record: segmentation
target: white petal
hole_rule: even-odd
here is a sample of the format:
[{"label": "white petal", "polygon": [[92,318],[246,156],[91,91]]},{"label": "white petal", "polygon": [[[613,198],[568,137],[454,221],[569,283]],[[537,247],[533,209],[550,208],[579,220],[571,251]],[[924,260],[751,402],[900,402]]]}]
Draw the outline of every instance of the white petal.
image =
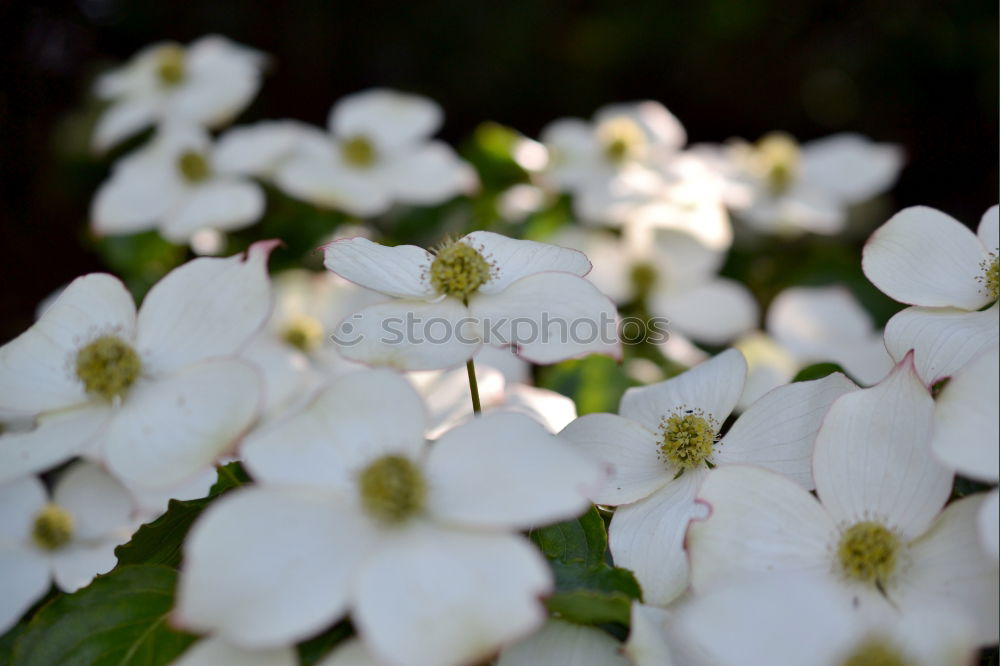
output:
[{"label": "white petal", "polygon": [[994,562],[1000,560],[1000,493],[995,489],[988,494],[981,507],[977,519],[978,529],[981,542],[988,554],[992,556]]},{"label": "white petal", "polygon": [[256,222],[263,213],[265,205],[264,193],[258,185],[249,181],[219,179],[189,190],[186,196],[171,211],[162,222],[161,229],[165,238],[177,243],[186,242],[195,232],[206,229],[223,230],[239,229]]},{"label": "white petal", "polygon": [[564,664],[575,666],[629,666],[630,661],[620,654],[621,644],[606,632],[595,627],[579,625],[556,619],[551,619],[540,630],[525,639],[506,649],[501,654],[496,666],[531,666]]},{"label": "white petal", "polygon": [[405,370],[431,370],[455,367],[472,358],[482,345],[480,335],[468,309],[457,300],[449,298],[436,303],[402,300],[368,306],[340,323],[333,338],[341,355],[348,360]]},{"label": "white petal", "polygon": [[920,206],[904,209],[879,228],[868,240],[863,251],[862,264],[865,274],[880,290],[901,303],[933,307],[952,306],[968,310],[976,310],[989,302],[989,297],[978,280],[983,270],[980,264],[987,258],[983,246],[969,229],[953,218],[934,209]]},{"label": "white petal", "polygon": [[144,371],[158,373],[175,370],[199,360],[236,353],[266,321],[271,309],[271,293],[267,270],[267,259],[277,241],[260,241],[252,245],[246,254],[223,258],[197,258],[172,271],[151,289],[144,299],[138,318],[137,346],[144,365]]},{"label": "white petal", "polygon": [[479,251],[493,266],[494,273],[489,282],[480,288],[480,293],[493,294],[501,292],[520,278],[541,272],[556,271],[571,273],[580,276],[584,276],[591,271],[591,263],[582,252],[552,244],[533,241],[512,239],[499,234],[485,231],[476,231],[464,237],[462,241]]},{"label": "white petal", "polygon": [[835,360],[843,346],[852,346],[869,337],[873,330],[872,318],[846,287],[838,285],[829,287],[795,287],[783,290],[772,302],[767,312],[767,331],[779,342],[804,362],[819,362]]},{"label": "white petal", "polygon": [[259,176],[269,176],[286,159],[290,156],[302,134],[310,128],[297,121],[287,120],[261,121],[251,125],[238,126],[227,131],[220,137],[212,154],[212,164],[220,173]]},{"label": "white petal", "polygon": [[907,356],[881,384],[871,388],[847,393],[832,405],[817,436],[814,460],[814,476],[818,495],[834,519],[845,526],[865,520],[883,521],[909,539],[923,533],[950,495],[953,475],[931,456],[930,436],[933,425],[933,400],[914,370],[912,356]]},{"label": "white petal", "polygon": [[5,632],[14,625],[27,610],[48,591],[51,579],[48,562],[36,552],[23,548],[0,549],[0,569],[3,573],[0,577],[0,632]]},{"label": "white petal", "polygon": [[522,384],[516,384],[511,386],[504,392],[502,404],[496,405],[493,409],[525,414],[539,422],[548,430],[553,433],[559,432],[577,417],[576,407],[573,400],[555,391]]},{"label": "white petal", "polygon": [[522,277],[497,294],[477,294],[471,299],[469,308],[482,330],[484,343],[493,346],[512,346],[520,356],[534,363],[546,364],[591,354],[604,354],[620,359],[621,348],[617,335],[617,311],[613,303],[585,279],[566,272],[546,272]]},{"label": "white petal", "polygon": [[636,421],[652,432],[657,432],[663,419],[675,412],[690,409],[700,409],[715,422],[716,428],[720,428],[733,409],[742,391],[748,367],[742,354],[737,350],[730,349],[694,367],[675,377],[651,386],[630,388],[625,393],[621,401],[619,412],[623,417]]},{"label": "white petal", "polygon": [[433,205],[450,199],[458,195],[471,193],[478,184],[476,173],[472,167],[461,159],[447,144],[436,141],[421,146],[415,150],[392,156],[386,166],[393,196],[399,202],[418,205]]},{"label": "white petal", "polygon": [[263,332],[255,336],[239,357],[251,362],[261,373],[265,381],[265,404],[263,408],[265,417],[282,414],[299,399],[306,395],[317,378],[306,355],[269,332]]},{"label": "white petal", "polygon": [[179,659],[171,662],[171,666],[298,666],[298,657],[294,647],[283,647],[251,650],[238,647],[216,637],[210,637],[201,640],[184,652]]},{"label": "white petal", "polygon": [[720,443],[715,447],[714,456],[716,463],[741,463],[758,465],[779,473],[795,481],[807,489],[814,488],[812,476],[813,445],[823,419],[832,403],[842,395],[857,388],[854,384],[840,373],[835,373],[815,381],[799,382],[774,389],[748,408],[733,425]]},{"label": "white petal", "polygon": [[647,134],[651,142],[668,154],[683,147],[687,139],[685,131],[679,120],[657,101],[648,100],[639,102],[611,104],[603,107],[594,114],[594,123],[599,124],[617,117],[627,117],[633,119]]},{"label": "white petal", "polygon": [[76,355],[80,348],[101,335],[115,334],[130,344],[135,332],[135,306],[132,297],[119,280],[107,274],[94,273],[75,279],[44,312],[34,325],[12,341],[0,348],[0,407],[8,410],[32,413],[80,404],[87,400],[83,385],[75,373]]},{"label": "white petal", "polygon": [[200,473],[226,452],[231,451],[235,442],[249,427],[258,414],[262,401],[262,383],[256,370],[248,363],[234,359],[216,359],[195,364],[172,376],[135,387],[122,409],[112,420],[105,436],[105,453],[109,469],[130,485],[154,488],[178,484]]},{"label": "white petal", "polygon": [[739,282],[723,278],[717,279],[680,292],[657,294],[652,294],[649,306],[653,313],[669,320],[671,328],[675,328],[683,334],[698,341],[715,345],[722,344],[756,327],[759,317],[758,307],[752,293]]},{"label": "white petal", "polygon": [[109,406],[102,404],[53,413],[40,418],[37,426],[29,431],[0,435],[0,483],[31,474],[41,473],[57,466],[75,456],[83,454],[99,440],[99,436],[111,418],[112,411]]},{"label": "white petal", "polygon": [[1000,403],[1000,348],[994,347],[975,358],[955,373],[936,398],[935,403],[934,433],[932,447],[935,454],[946,465],[964,475],[990,482],[997,482],[1000,466],[1000,415],[996,406]]},{"label": "white petal", "polygon": [[47,493],[45,487],[39,479],[33,476],[26,476],[0,484],[0,550],[16,545],[23,545],[29,539],[35,516],[47,502]]},{"label": "white petal", "polygon": [[[732,345],[743,354],[748,366],[747,378],[737,405],[737,410],[744,410],[773,389],[790,382],[800,368],[800,364],[780,345],[764,333],[754,332],[740,338]],[[672,335],[670,342],[679,337]]]},{"label": "white petal", "polygon": [[495,413],[476,418],[447,432],[431,446],[426,466],[429,481],[428,510],[437,519],[474,528],[525,528],[571,518],[584,512],[590,505],[587,497],[604,479],[599,466],[548,432],[537,422],[521,414]]},{"label": "white petal", "polygon": [[668,641],[665,625],[672,619],[670,613],[663,609],[633,601],[631,611],[630,632],[624,647],[624,652],[635,666],[678,666]]},{"label": "white petal", "polygon": [[885,327],[885,344],[890,354],[897,362],[901,361],[910,350],[915,350],[915,362],[918,373],[926,384],[931,385],[943,378],[951,376],[974,357],[985,350],[996,346],[1000,340],[1000,306],[995,305],[985,311],[971,312],[947,308],[923,308],[915,307],[904,309],[891,318]]},{"label": "white petal", "polygon": [[437,103],[425,97],[381,88],[375,88],[346,96],[337,102],[331,111],[328,124],[332,132],[339,137],[346,138],[362,136],[374,142],[379,150],[392,150],[404,145],[414,143],[435,133],[443,121],[443,112]]},{"label": "white petal", "polygon": [[128,533],[119,538],[88,542],[73,543],[53,553],[51,557],[52,574],[57,587],[64,592],[71,593],[90,584],[96,575],[110,572],[117,562],[114,550],[119,544],[128,540]]},{"label": "white petal", "polygon": [[977,235],[980,241],[988,252],[997,252],[1000,245],[1000,206],[995,205],[986,211],[982,217],[977,231]]},{"label": "white petal", "polygon": [[706,518],[707,510],[694,500],[707,470],[689,470],[649,497],[636,503],[618,507],[612,519],[609,530],[610,549],[616,565],[633,570],[643,590],[643,600],[647,603],[664,606],[682,594],[688,586],[688,561],[684,546],[685,534],[690,520]]},{"label": "white petal", "polygon": [[[295,154],[281,165],[275,174],[275,181],[286,193],[319,206],[343,211],[359,217],[372,217],[384,213],[391,205],[390,193],[383,183],[365,172],[344,168],[334,161],[333,157],[324,155],[320,159],[313,156]],[[322,147],[328,151],[334,150],[334,146],[327,144]]]},{"label": "white petal", "polygon": [[156,118],[158,114],[155,99],[147,98],[124,100],[109,107],[100,117],[95,128],[92,143],[94,149],[102,152],[151,124]]},{"label": "white petal", "polygon": [[557,189],[565,190],[574,188],[581,185],[594,175],[595,169],[599,169],[603,160],[600,146],[590,123],[576,118],[565,118],[554,121],[543,128],[540,135],[541,140],[549,150],[550,159],[542,178]]},{"label": "white petal", "polygon": [[426,426],[426,418],[421,398],[401,375],[387,370],[361,370],[338,378],[302,411],[265,429],[258,430],[247,437],[241,449],[245,463],[254,478],[261,482],[279,485],[300,485],[352,491],[354,475],[364,466],[382,455],[395,454],[415,458],[421,454],[424,444],[423,433]]},{"label": "white petal", "polygon": [[928,532],[909,546],[909,567],[900,574],[900,587],[896,601],[903,609],[932,604],[937,600],[943,599],[955,602],[959,607],[968,609],[976,622],[975,636],[980,646],[997,644],[1000,620],[998,591],[1000,583],[996,561],[981,549],[976,517],[987,496],[983,494],[976,494],[953,502],[937,518]]},{"label": "white petal", "polygon": [[710,513],[708,520],[693,522],[689,527],[687,542],[691,565],[691,581],[695,591],[742,575],[805,570],[825,572],[830,568],[828,550],[837,533],[833,520],[811,494],[795,483],[767,470],[748,466],[730,465],[713,470],[703,482],[698,498],[709,505]]},{"label": "white petal", "polygon": [[110,179],[101,186],[92,202],[90,214],[93,229],[98,234],[127,234],[154,228],[159,220],[168,213],[184,194],[185,186],[174,162],[177,155],[165,148],[161,139],[118,163]]},{"label": "white petal", "polygon": [[456,666],[485,659],[503,644],[521,638],[542,624],[546,614],[538,598],[552,590],[551,572],[538,551],[519,535],[451,531],[428,526],[412,528],[386,543],[367,560],[357,583],[357,596],[352,619],[366,644],[386,661],[414,666]]},{"label": "white petal", "polygon": [[366,646],[358,638],[349,638],[341,643],[328,655],[318,662],[316,666],[386,666],[384,662],[376,658]]},{"label": "white petal", "polygon": [[432,298],[436,295],[429,282],[428,275],[433,256],[424,249],[409,245],[390,247],[375,243],[365,238],[356,237],[337,240],[324,246],[324,265],[333,272],[361,286],[392,296],[404,298]]},{"label": "white petal", "polygon": [[851,133],[841,133],[806,143],[801,147],[800,179],[835,195],[846,203],[852,203],[865,201],[887,190],[894,184],[903,162],[902,148],[894,144],[874,143],[862,136]]},{"label": "white petal", "polygon": [[[407,373],[407,377],[420,394],[426,404],[430,418],[427,434],[428,439],[436,439],[443,433],[452,427],[472,416],[473,410],[467,367],[457,367],[449,370],[414,372]],[[489,367],[477,366],[476,371],[478,390],[482,407],[487,411],[495,410],[497,404],[503,402],[505,381],[501,373]]]},{"label": "white petal", "polygon": [[134,509],[131,494],[123,485],[97,464],[82,461],[74,464],[61,473],[53,488],[53,502],[68,511],[74,519],[74,538],[86,540],[106,539],[116,531],[128,530]]},{"label": "white petal", "polygon": [[600,463],[608,475],[607,481],[599,489],[592,493],[591,498],[595,503],[614,506],[630,503],[646,497],[663,487],[677,473],[659,458],[659,440],[653,432],[631,420],[611,414],[588,414],[573,421],[559,434],[560,438],[578,447],[594,460]]},{"label": "white petal", "polygon": [[187,50],[185,79],[167,99],[166,115],[215,127],[228,122],[251,101],[259,87],[264,58],[260,53],[238,45],[227,39],[214,34],[195,41]]},{"label": "white petal", "polygon": [[244,648],[280,647],[313,635],[340,618],[347,609],[352,586],[372,538],[361,520],[349,511],[341,510],[333,497],[288,489],[252,487],[235,491],[216,501],[197,521],[184,541],[184,558],[173,619],[181,628],[210,633]]}]

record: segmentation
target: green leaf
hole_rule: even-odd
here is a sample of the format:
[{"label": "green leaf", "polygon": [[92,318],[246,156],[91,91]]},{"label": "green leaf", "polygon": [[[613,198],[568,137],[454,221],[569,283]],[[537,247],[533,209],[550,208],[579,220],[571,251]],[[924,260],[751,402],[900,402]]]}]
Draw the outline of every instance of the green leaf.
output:
[{"label": "green leaf", "polygon": [[793,384],[795,382],[809,381],[823,378],[835,372],[840,372],[846,374],[842,368],[838,364],[826,362],[828,363],[819,363],[808,366],[799,371],[792,380]]},{"label": "green leaf", "polygon": [[548,559],[566,562],[580,562],[588,566],[598,565],[604,563],[607,546],[607,535],[603,519],[594,506],[589,511],[577,519],[556,524],[548,527],[532,530],[529,535]]},{"label": "green leaf", "polygon": [[114,273],[121,276],[135,297],[140,300],[147,290],[169,271],[183,262],[187,254],[186,247],[175,245],[165,240],[155,230],[136,234],[104,236],[95,241],[95,247],[104,261]]},{"label": "green leaf", "polygon": [[93,666],[156,666],[168,664],[183,652],[197,637],[170,629],[166,620],[173,606],[176,572],[163,566],[132,566],[117,569],[109,574],[96,578],[92,584],[76,593],[59,597],[41,609],[15,645],[11,666],[56,666],[74,664]]},{"label": "green leaf", "polygon": [[348,619],[340,622],[321,634],[297,646],[300,666],[313,666],[331,652],[335,647],[355,633]]},{"label": "green leaf", "polygon": [[629,383],[628,379],[619,363],[610,357],[594,355],[585,357],[539,368],[539,385],[566,395],[574,400],[580,415],[598,412],[616,412],[621,396],[628,387]]}]

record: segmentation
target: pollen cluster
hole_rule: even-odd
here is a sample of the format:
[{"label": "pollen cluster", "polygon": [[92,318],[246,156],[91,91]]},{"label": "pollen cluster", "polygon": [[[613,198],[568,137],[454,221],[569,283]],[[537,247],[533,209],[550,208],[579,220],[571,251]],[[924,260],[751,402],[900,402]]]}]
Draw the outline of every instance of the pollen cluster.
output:
[{"label": "pollen cluster", "polygon": [[184,79],[186,74],[185,59],[185,53],[182,47],[175,45],[170,45],[163,48],[159,54],[156,65],[156,70],[157,76],[162,85],[169,87],[176,85]]},{"label": "pollen cluster", "polygon": [[375,148],[369,139],[363,136],[355,136],[343,142],[341,146],[341,153],[345,162],[352,166],[362,168],[370,167],[375,163],[377,155]]},{"label": "pollen cluster", "polygon": [[863,521],[850,526],[842,535],[837,550],[837,556],[842,573],[848,579],[880,587],[884,585],[896,570],[901,543],[898,537],[886,527],[877,522]]},{"label": "pollen cluster", "polygon": [[908,662],[894,646],[878,638],[870,638],[865,640],[859,645],[841,662],[841,666],[907,666]]},{"label": "pollen cluster", "polygon": [[209,178],[211,174],[211,169],[204,155],[196,151],[184,151],[178,159],[177,167],[185,180],[191,184],[195,184],[203,181]]},{"label": "pollen cluster", "polygon": [[713,451],[716,432],[712,424],[701,410],[687,410],[682,413],[675,413],[663,419],[660,428],[662,435],[660,447],[661,457],[681,472],[706,464]]},{"label": "pollen cluster", "polygon": [[996,301],[1000,295],[1000,258],[994,253],[990,253],[990,257],[981,263],[982,274],[977,279],[982,285],[981,290],[985,292],[991,301]]},{"label": "pollen cluster", "polygon": [[141,371],[141,361],[132,347],[116,336],[108,335],[97,338],[79,350],[76,357],[76,373],[88,393],[109,400],[122,397],[138,377]]},{"label": "pollen cluster", "polygon": [[645,136],[641,128],[631,119],[622,117],[609,120],[601,124],[596,131],[603,150],[603,154],[608,161],[615,163],[621,163],[634,156],[645,142]]},{"label": "pollen cluster", "polygon": [[448,241],[438,248],[430,269],[430,281],[432,286],[438,293],[462,299],[466,298],[491,278],[491,266],[479,251],[467,244],[460,241]]},{"label": "pollen cluster", "polygon": [[764,179],[770,191],[775,195],[780,195],[790,187],[797,173],[800,156],[800,152],[797,142],[787,134],[776,132],[765,135],[756,144],[756,154]]},{"label": "pollen cluster", "polygon": [[32,532],[32,541],[39,547],[45,550],[54,551],[64,546],[71,540],[74,530],[74,522],[72,517],[67,511],[55,504],[46,504],[35,517]]},{"label": "pollen cluster", "polygon": [[316,349],[322,344],[323,328],[319,321],[311,317],[305,316],[298,316],[291,321],[281,330],[281,337],[287,343],[303,352],[308,352]]},{"label": "pollen cluster", "polygon": [[413,462],[403,456],[389,455],[378,459],[372,463],[361,472],[359,482],[362,505],[371,517],[383,523],[398,524],[419,513],[423,508],[427,491],[425,480],[421,472]]}]

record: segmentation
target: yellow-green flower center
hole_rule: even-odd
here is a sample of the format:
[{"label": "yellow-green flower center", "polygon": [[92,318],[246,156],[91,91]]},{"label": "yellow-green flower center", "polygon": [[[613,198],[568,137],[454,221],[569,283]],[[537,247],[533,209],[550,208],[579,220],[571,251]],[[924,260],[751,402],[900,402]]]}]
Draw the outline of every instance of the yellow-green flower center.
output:
[{"label": "yellow-green flower center", "polygon": [[209,164],[204,155],[199,152],[190,150],[182,153],[178,159],[177,167],[185,180],[193,185],[207,180],[211,175],[211,169]]},{"label": "yellow-green flower center", "polygon": [[108,400],[123,397],[141,373],[141,361],[132,347],[114,335],[106,335],[96,339],[80,349],[76,357],[76,375],[83,383],[87,392]]},{"label": "yellow-green flower center", "polygon": [[177,45],[170,45],[165,47],[161,50],[156,63],[156,73],[161,84],[165,86],[170,87],[177,85],[184,79],[186,74],[185,57],[185,53],[183,48]]},{"label": "yellow-green flower center", "polygon": [[371,517],[380,522],[390,524],[399,524],[416,515],[423,509],[427,492],[426,482],[421,471],[412,461],[402,456],[388,455],[374,461],[361,472],[359,480],[361,501],[363,507]]},{"label": "yellow-green flower center", "polygon": [[303,352],[309,352],[315,350],[322,344],[323,336],[323,328],[320,322],[309,316],[302,315],[296,317],[285,326],[281,333],[282,340]]},{"label": "yellow-green flower center", "polygon": [[841,666],[908,666],[909,663],[894,646],[878,638],[870,638],[863,641],[841,662]]},{"label": "yellow-green flower center", "polygon": [[673,413],[662,420],[660,428],[661,435],[660,456],[680,472],[707,464],[712,453],[716,437],[716,429],[710,417],[706,417],[701,409]]},{"label": "yellow-green flower center", "polygon": [[897,535],[881,524],[873,521],[864,521],[852,525],[842,534],[837,550],[837,556],[842,574],[849,579],[882,588],[893,574],[898,566],[901,543]]},{"label": "yellow-green flower center", "polygon": [[460,241],[447,241],[436,250],[434,259],[430,268],[430,281],[433,288],[439,293],[464,300],[491,278],[491,266],[481,253],[469,245]]},{"label": "yellow-green flower center", "polygon": [[631,118],[619,117],[604,122],[597,129],[597,136],[602,148],[604,156],[608,161],[619,164],[636,157],[636,153],[640,151],[645,142],[645,136],[642,129]]},{"label": "yellow-green flower center", "polygon": [[982,285],[981,290],[985,292],[991,301],[996,301],[1000,295],[1000,257],[995,253],[990,253],[989,258],[983,261],[980,265],[982,273],[977,279]]},{"label": "yellow-green flower center", "polygon": [[35,517],[31,535],[34,544],[45,550],[54,551],[66,545],[72,538],[74,531],[74,522],[72,516],[65,510],[56,504],[46,504]]},{"label": "yellow-green flower center", "polygon": [[341,150],[342,156],[345,162],[352,166],[360,168],[366,168],[372,166],[375,162],[377,158],[377,152],[371,141],[365,137],[359,135],[348,139],[343,142],[341,146]]},{"label": "yellow-green flower center", "polygon": [[775,132],[766,135],[758,140],[755,151],[761,172],[768,188],[773,195],[777,196],[788,190],[796,176],[800,159],[800,152],[798,144],[792,136],[779,132]]}]

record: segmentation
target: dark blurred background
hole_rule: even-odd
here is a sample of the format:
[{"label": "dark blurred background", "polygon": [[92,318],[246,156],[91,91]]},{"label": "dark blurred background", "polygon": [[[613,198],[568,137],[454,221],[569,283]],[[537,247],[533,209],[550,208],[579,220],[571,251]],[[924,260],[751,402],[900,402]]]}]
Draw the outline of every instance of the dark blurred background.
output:
[{"label": "dark blurred background", "polygon": [[997,3],[993,1],[873,0],[862,2],[808,2],[800,0],[576,1],[505,0],[501,2],[323,2],[319,0],[163,2],[80,0],[73,2],[0,2],[0,244],[3,248],[0,342],[28,327],[38,300],[80,273],[104,268],[84,241],[89,199],[107,172],[108,161],[88,154],[86,144],[94,109],[88,92],[95,73],[124,60],[151,41],[170,39],[186,42],[213,31],[272,54],[275,62],[255,103],[236,122],[286,116],[322,124],[332,103],[343,94],[379,84],[426,94],[442,103],[447,114],[443,137],[457,143],[484,120],[495,120],[534,136],[547,121],[567,115],[587,116],[604,103],[649,98],[663,102],[684,123],[692,141],[720,141],[734,135],[754,139],[772,129],[783,129],[804,140],[847,129],[905,146],[909,163],[892,195],[895,208],[921,203],[939,208],[973,226],[998,197]]}]

